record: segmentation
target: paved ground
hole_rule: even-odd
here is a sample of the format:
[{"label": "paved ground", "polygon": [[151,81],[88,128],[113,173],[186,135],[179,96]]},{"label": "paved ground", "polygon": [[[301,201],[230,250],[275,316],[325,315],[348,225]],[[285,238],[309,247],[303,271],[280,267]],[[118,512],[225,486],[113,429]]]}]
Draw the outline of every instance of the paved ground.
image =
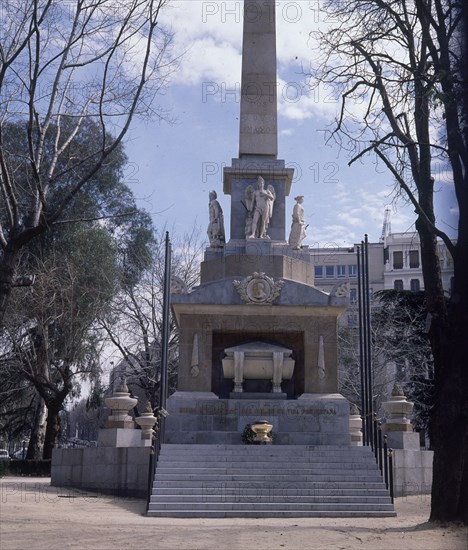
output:
[{"label": "paved ground", "polygon": [[424,550],[468,550],[468,532],[466,528],[450,526],[436,526],[427,523],[430,504],[428,496],[397,499],[396,508],[398,514],[397,518],[313,519],[191,519],[149,518],[144,515],[145,503],[141,500],[116,498],[74,490],[50,487],[48,478],[26,478],[9,477],[0,479],[1,502],[0,517],[0,549],[52,550],[74,548],[98,550],[154,549],[159,550],[270,550],[281,549],[292,550],[321,549]]}]

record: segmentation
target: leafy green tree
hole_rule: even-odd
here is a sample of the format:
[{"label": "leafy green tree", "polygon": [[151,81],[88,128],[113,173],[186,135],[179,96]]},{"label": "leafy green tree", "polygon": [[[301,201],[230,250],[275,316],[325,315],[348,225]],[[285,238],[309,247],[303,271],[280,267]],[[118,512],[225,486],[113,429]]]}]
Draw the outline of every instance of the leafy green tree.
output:
[{"label": "leafy green tree", "polygon": [[[138,116],[166,117],[166,113],[156,104],[155,98],[165,84],[173,66],[168,54],[171,36],[159,23],[160,10],[164,8],[167,0],[131,0],[124,2],[110,2],[106,0],[74,0],[68,3],[57,0],[3,0],[0,24],[0,232],[0,324],[4,317],[13,289],[25,280],[20,269],[21,252],[28,243],[60,223],[76,220],[75,205],[87,200],[93,203],[93,194],[100,184],[103,168],[122,143],[134,118]],[[86,140],[89,125],[94,131]]]},{"label": "leafy green tree", "polygon": [[[133,271],[131,278],[126,267],[128,257],[134,255],[139,258],[142,268],[149,260],[148,244],[152,241],[152,223],[149,215],[136,207],[134,196],[123,180],[127,159],[120,145],[93,178],[92,185],[84,189],[69,203],[64,211],[65,218],[24,246],[20,266],[22,272],[28,273],[34,284],[29,287],[18,288],[7,312],[2,333],[4,354],[0,361],[0,376],[7,378],[14,369],[14,379],[20,377],[27,389],[43,406],[37,408],[33,420],[33,430],[27,457],[38,458],[42,447],[44,456],[48,458],[60,432],[60,413],[66,400],[79,395],[80,382],[86,378],[93,384],[100,375],[99,354],[103,339],[95,321],[123,284],[134,284],[139,273]],[[21,157],[24,144],[21,140],[23,124],[18,123],[4,127],[10,142],[10,165],[15,166],[17,182],[30,180],[29,166],[24,164]],[[75,136],[76,154],[81,158],[89,157],[94,150],[93,142],[99,139],[99,128],[91,121],[87,121]],[[49,205],[52,209],[63,200],[59,184],[49,198]],[[47,411],[47,422],[43,423],[44,407]],[[22,189],[27,196],[28,187],[26,182]],[[14,410],[10,408],[10,417],[15,417]]]}]

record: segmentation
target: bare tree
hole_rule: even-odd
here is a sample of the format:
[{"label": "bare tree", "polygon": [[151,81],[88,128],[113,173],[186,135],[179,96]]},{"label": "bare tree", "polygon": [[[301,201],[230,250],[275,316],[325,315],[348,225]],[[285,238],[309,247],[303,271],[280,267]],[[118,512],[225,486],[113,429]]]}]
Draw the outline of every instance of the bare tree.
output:
[{"label": "bare tree", "polygon": [[[351,163],[371,153],[388,169],[396,184],[396,192],[405,195],[414,207],[417,216],[416,227],[420,237],[423,274],[427,303],[429,334],[434,361],[435,399],[431,425],[433,443],[435,452],[431,520],[468,520],[468,430],[466,396],[468,389],[468,372],[465,365],[468,352],[468,297],[466,285],[468,278],[468,151],[466,124],[466,105],[463,101],[466,88],[463,70],[465,60],[462,45],[461,12],[463,3],[457,0],[343,0],[339,2],[325,1],[324,9],[335,22],[327,31],[318,33],[325,54],[312,75],[335,88],[336,97],[341,99],[341,108],[331,137],[350,151]],[[460,211],[457,242],[453,243],[437,223],[434,208],[434,197],[437,165],[451,172]],[[454,288],[448,307],[443,292],[437,248],[437,236],[443,240],[454,260]]]},{"label": "bare tree", "polygon": [[[56,224],[74,219],[67,209],[83,188],[89,184],[124,138],[135,116],[166,116],[155,100],[174,66],[167,56],[171,35],[158,24],[159,15],[168,0],[76,0],[64,2],[60,0],[3,0],[0,24],[0,195],[2,199],[0,207],[0,323],[3,318],[12,289],[19,281],[17,271],[20,251],[26,243]],[[91,120],[100,131],[98,139],[92,141],[92,149],[84,158],[73,154],[73,142],[83,126]],[[18,157],[11,154],[12,143],[6,138],[6,127],[23,122],[21,139],[26,145],[21,159],[29,178],[17,178]],[[52,194],[61,198],[51,206],[49,199]]]},{"label": "bare tree", "polygon": [[[148,399],[155,408],[159,400],[161,346],[165,241],[165,229],[156,236],[153,248],[153,258],[149,268],[144,269],[137,284],[132,279],[132,284],[124,284],[122,290],[113,302],[101,322],[112,344],[123,358],[113,373],[113,378],[123,376],[127,377],[127,384],[132,393],[140,398],[140,407]],[[203,243],[200,238],[200,229],[194,226],[190,232],[181,237],[172,237],[172,274],[189,289],[199,282],[199,265],[202,257]],[[173,319],[171,319],[169,338],[169,393],[174,392],[177,379],[178,355],[178,333]],[[128,271],[131,275],[140,269],[127,265]],[[131,263],[140,259],[134,258]]]}]

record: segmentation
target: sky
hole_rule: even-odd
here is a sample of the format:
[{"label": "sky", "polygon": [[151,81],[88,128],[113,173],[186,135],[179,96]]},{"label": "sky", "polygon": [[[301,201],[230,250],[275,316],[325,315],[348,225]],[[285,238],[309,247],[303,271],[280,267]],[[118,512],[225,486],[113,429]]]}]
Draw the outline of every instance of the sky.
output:
[{"label": "sky", "polygon": [[[137,197],[139,206],[151,212],[157,230],[168,229],[179,236],[189,233],[196,224],[205,235],[208,222],[208,193],[215,189],[224,212],[225,226],[229,228],[230,197],[222,193],[222,171],[238,154],[243,1],[173,0],[160,21],[174,32],[172,51],[179,63],[160,99],[161,106],[169,111],[172,121],[134,122],[125,148],[130,160],[124,176]],[[325,131],[332,127],[339,104],[325,87],[310,95],[305,72],[318,53],[318,46],[310,37],[310,32],[328,23],[315,0],[284,1],[277,2],[277,34],[279,158],[295,169],[292,189],[286,205],[287,229],[296,194],[304,195],[305,218],[309,226],[304,244],[321,247],[348,246],[361,241],[366,232],[371,242],[379,241],[385,209],[390,207],[392,232],[414,231],[415,211],[402,200],[393,201],[393,181],[388,172],[370,157],[349,167],[347,153],[334,144],[325,142]],[[456,234],[456,213],[453,186],[445,173],[437,175],[435,200],[440,226],[453,238]]]}]

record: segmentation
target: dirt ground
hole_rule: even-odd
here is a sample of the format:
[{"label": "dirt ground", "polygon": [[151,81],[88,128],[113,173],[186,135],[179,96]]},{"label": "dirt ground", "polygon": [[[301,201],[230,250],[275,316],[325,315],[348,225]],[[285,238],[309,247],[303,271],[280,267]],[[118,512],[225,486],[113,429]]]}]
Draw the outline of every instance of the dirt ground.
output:
[{"label": "dirt ground", "polygon": [[296,550],[316,549],[431,550],[468,550],[468,530],[462,527],[427,524],[430,503],[429,496],[413,496],[395,500],[397,518],[350,518],[264,519],[197,519],[151,518],[145,516],[145,502],[141,500],[111,497],[72,489],[51,487],[47,478],[8,477],[0,479],[1,500],[0,507],[0,550],[28,549],[33,550],[74,548],[100,550],[143,549],[172,550],[273,550],[277,549]]}]

